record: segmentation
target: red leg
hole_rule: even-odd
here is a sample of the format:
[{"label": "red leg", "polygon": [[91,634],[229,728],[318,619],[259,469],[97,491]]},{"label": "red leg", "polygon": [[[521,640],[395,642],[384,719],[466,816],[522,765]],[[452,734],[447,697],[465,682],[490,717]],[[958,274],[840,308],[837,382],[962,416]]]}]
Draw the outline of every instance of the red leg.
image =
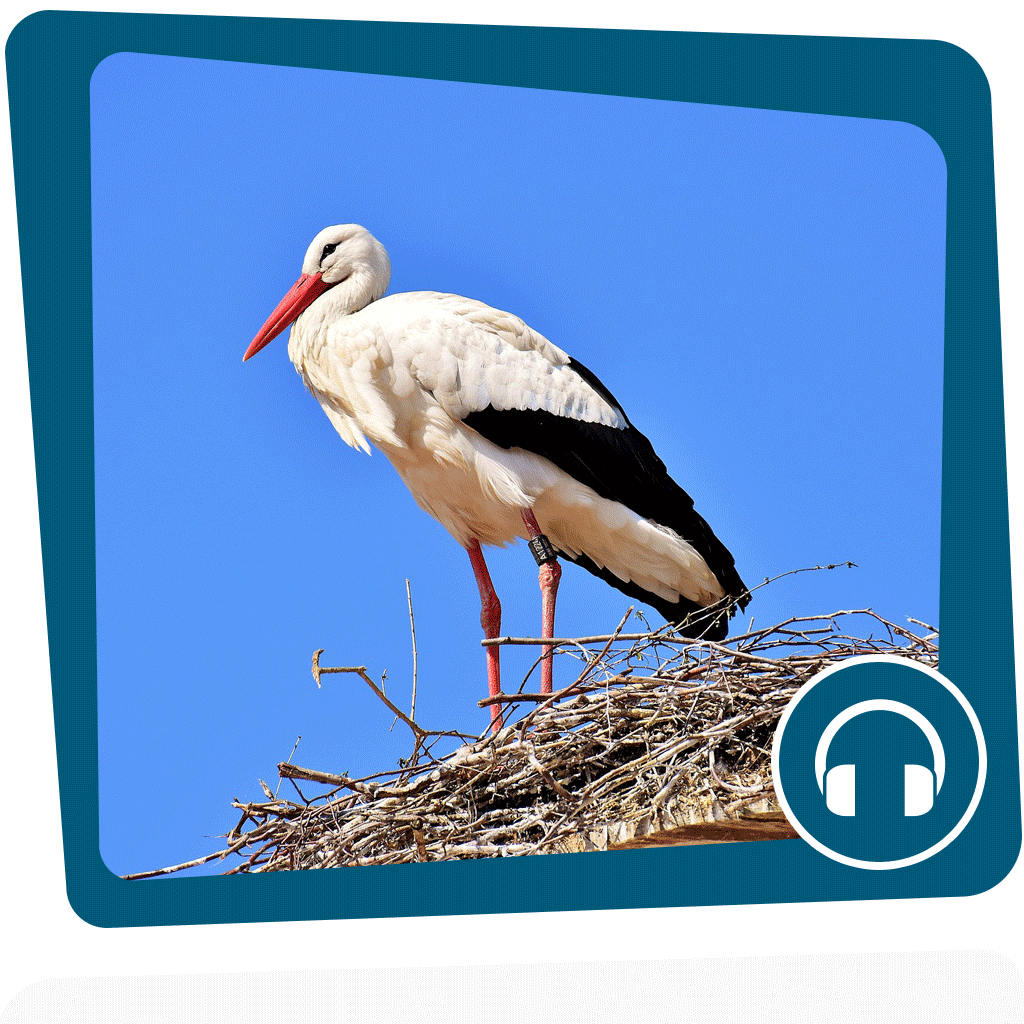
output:
[{"label": "red leg", "polygon": [[[539,581],[542,594],[542,638],[552,638],[554,634],[554,621],[556,597],[561,574],[561,568],[556,558],[542,564],[539,568]],[[553,648],[549,646],[544,648],[545,654],[541,667],[541,693],[551,693],[553,688],[553,665],[552,658]],[[541,536],[542,532],[531,509],[523,509],[521,514],[532,539]]]},{"label": "red leg", "polygon": [[[473,538],[467,549],[479,589],[481,600],[481,615],[480,619],[486,638],[492,639],[498,636],[501,620],[501,606],[487,569],[479,542]],[[487,665],[489,692],[490,696],[496,696],[501,692],[500,679],[499,647],[496,645],[487,647]],[[497,732],[503,724],[502,709],[497,703],[491,706],[492,725],[492,732]]]}]

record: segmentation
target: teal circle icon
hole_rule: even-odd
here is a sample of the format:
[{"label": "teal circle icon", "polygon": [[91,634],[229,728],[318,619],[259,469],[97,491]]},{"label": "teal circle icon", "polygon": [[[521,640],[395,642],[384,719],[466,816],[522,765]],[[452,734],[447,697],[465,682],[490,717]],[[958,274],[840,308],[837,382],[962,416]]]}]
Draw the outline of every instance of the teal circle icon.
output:
[{"label": "teal circle icon", "polygon": [[854,657],[825,669],[800,688],[785,709],[776,730],[772,753],[774,785],[784,813],[799,834],[819,852],[846,865],[873,870],[895,869],[918,863],[938,853],[960,834],[977,808],[984,786],[987,764],[985,742],[977,715],[960,690],[936,670],[909,659],[890,655]]}]

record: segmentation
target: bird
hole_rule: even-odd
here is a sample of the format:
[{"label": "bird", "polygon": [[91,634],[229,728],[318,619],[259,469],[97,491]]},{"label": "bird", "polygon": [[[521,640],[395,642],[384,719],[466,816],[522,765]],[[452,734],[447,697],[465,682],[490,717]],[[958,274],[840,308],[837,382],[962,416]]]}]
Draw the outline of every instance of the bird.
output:
[{"label": "bird", "polygon": [[[750,601],[733,558],[615,398],[594,373],[515,315],[460,295],[430,291],[385,294],[391,278],[391,261],[382,243],[360,224],[341,224],[322,229],[307,247],[300,275],[254,337],[242,359],[248,360],[290,326],[288,356],[343,441],[369,454],[373,445],[391,462],[421,508],[434,517],[467,552],[481,598],[481,625],[488,640],[499,637],[502,610],[481,549],[526,540],[537,563],[542,600],[542,639],[554,639],[555,601],[561,575],[560,559],[575,563],[624,593],[654,608],[685,637],[718,641],[727,635],[729,618]],[[499,644],[485,647],[490,696],[501,695]],[[552,647],[545,645],[541,657],[541,695],[553,692]],[[491,730],[497,732],[505,721],[498,702],[491,703]]]}]

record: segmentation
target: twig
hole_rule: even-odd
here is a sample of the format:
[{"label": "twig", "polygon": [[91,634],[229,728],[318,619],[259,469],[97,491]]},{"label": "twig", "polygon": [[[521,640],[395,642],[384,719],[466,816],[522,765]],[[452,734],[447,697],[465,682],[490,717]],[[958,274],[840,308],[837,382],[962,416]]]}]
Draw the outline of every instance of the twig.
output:
[{"label": "twig", "polygon": [[428,736],[428,732],[420,728],[417,724],[394,705],[380,687],[376,685],[368,675],[365,666],[347,667],[320,667],[319,658],[324,649],[318,649],[313,656],[313,676],[319,688],[320,684],[320,678],[323,674],[334,673],[348,673],[357,674],[395,714],[400,719],[407,724],[417,737]]},{"label": "twig", "polygon": [[[299,735],[296,740],[292,750],[287,760],[290,763],[294,755],[301,740],[301,735]],[[279,775],[279,781],[274,793],[274,798],[277,799],[279,792],[282,779]]]},{"label": "twig", "polygon": [[249,841],[249,837],[245,836],[226,849],[178,865],[120,876],[125,880],[131,881],[157,877],[189,869],[227,856],[245,847]]},{"label": "twig", "polygon": [[[636,641],[648,639],[655,634],[647,633],[638,634],[602,635],[574,638],[561,638],[549,639],[530,637],[500,637],[481,640],[481,646],[510,645],[549,645],[553,647],[571,645],[580,645],[603,642],[613,639]],[[766,577],[763,582],[748,589],[743,596],[750,596],[756,591],[787,577],[807,572],[832,570],[839,568],[858,568],[857,563],[850,561],[804,567],[787,571],[770,578]],[[686,642],[696,644],[704,642],[698,639],[691,639]],[[668,630],[672,628],[670,624],[661,629]],[[756,635],[751,632],[745,636]],[[772,627],[766,627],[770,632]],[[835,614],[847,614],[842,612]]]},{"label": "twig", "polygon": [[417,693],[418,669],[418,655],[416,639],[416,634],[410,585],[410,580],[405,580],[407,594],[412,646],[413,668],[413,677],[410,719],[415,720]]},{"label": "twig", "polygon": [[651,637],[651,633],[617,634],[599,635],[575,638],[558,638],[550,639],[531,637],[499,637],[481,640],[481,646],[510,645],[549,645],[558,646],[581,645],[600,643],[606,643],[613,640],[632,641],[645,640]]}]

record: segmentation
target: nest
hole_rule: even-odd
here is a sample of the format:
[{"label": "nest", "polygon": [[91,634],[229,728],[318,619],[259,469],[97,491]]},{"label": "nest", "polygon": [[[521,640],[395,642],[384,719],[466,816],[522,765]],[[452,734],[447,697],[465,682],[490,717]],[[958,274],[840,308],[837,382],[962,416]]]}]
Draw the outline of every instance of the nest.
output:
[{"label": "nest", "polygon": [[[779,812],[771,781],[771,743],[776,722],[798,688],[829,664],[858,655],[889,653],[938,666],[938,631],[912,618],[910,629],[863,610],[796,618],[719,643],[687,640],[669,627],[641,634],[623,634],[622,625],[612,635],[555,641],[556,657],[577,657],[583,666],[572,684],[552,695],[516,694],[481,700],[480,704],[504,703],[506,726],[436,758],[431,752],[442,738],[460,734],[426,730],[397,708],[362,668],[322,668],[314,655],[314,677],[331,672],[356,672],[413,732],[414,752],[398,769],[359,779],[280,763],[279,775],[294,782],[299,801],[278,798],[263,784],[268,801],[233,804],[243,814],[221,851],[188,864],[128,877],[152,877],[218,858],[241,857],[227,874],[624,848],[632,846],[784,837],[794,834]],[[303,780],[329,786],[321,796],[307,799],[297,785]],[[506,638],[497,642],[540,644],[540,640]]]}]

